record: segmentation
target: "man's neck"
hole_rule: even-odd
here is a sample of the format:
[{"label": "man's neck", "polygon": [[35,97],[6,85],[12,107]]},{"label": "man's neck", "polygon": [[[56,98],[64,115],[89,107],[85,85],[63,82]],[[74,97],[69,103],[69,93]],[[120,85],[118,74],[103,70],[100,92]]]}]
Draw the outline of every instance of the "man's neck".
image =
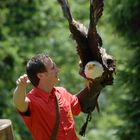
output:
[{"label": "man's neck", "polygon": [[50,86],[49,84],[49,86],[45,85],[38,85],[38,88],[46,92],[47,93],[51,93],[52,90],[54,86]]}]

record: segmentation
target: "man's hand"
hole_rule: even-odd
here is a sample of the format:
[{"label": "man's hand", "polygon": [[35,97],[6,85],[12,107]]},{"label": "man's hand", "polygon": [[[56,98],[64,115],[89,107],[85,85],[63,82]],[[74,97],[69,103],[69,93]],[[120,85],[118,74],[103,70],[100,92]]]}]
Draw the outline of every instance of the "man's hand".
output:
[{"label": "man's hand", "polygon": [[25,88],[26,88],[26,86],[30,83],[30,79],[29,81],[27,74],[25,74],[21,76],[17,79],[16,83],[18,87],[19,86]]}]

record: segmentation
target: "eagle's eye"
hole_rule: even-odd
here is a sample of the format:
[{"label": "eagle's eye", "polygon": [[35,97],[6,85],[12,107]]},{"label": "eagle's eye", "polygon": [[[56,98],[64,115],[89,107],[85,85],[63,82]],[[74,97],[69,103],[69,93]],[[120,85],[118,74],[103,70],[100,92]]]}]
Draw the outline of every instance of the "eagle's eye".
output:
[{"label": "eagle's eye", "polygon": [[88,64],[87,66],[88,70],[94,69],[92,68],[94,67],[93,64]]}]

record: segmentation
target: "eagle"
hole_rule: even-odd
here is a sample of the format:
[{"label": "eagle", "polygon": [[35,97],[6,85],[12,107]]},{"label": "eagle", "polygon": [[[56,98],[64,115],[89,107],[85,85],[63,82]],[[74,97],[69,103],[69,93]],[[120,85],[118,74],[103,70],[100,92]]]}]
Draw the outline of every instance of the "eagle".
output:
[{"label": "eagle", "polygon": [[85,66],[84,73],[86,77],[86,78],[93,79],[93,80],[99,77],[101,77],[101,75],[102,75],[104,71],[102,66],[99,62],[95,61],[92,61],[88,62]]},{"label": "eagle", "polygon": [[58,2],[61,6],[63,13],[64,16],[67,20],[69,25],[69,29],[71,33],[72,37],[76,42],[76,49],[80,59],[80,65],[79,63],[80,68],[79,73],[82,77],[89,81],[88,88],[85,88],[82,92],[77,95],[78,98],[83,112],[88,114],[86,121],[86,122],[82,128],[82,130],[79,134],[84,135],[85,133],[85,129],[87,125],[88,121],[90,121],[92,111],[93,111],[96,107],[99,112],[98,100],[99,94],[100,96],[101,91],[105,86],[114,84],[113,83],[115,70],[116,68],[116,61],[114,57],[106,52],[106,49],[102,47],[103,43],[102,44],[102,39],[98,33],[96,27],[99,20],[103,13],[103,11],[104,5],[103,0],[90,0],[90,5],[89,9],[90,11],[89,22],[89,26],[88,28],[86,27],[81,23],[75,20],[71,13],[69,4],[67,0],[57,0]]}]

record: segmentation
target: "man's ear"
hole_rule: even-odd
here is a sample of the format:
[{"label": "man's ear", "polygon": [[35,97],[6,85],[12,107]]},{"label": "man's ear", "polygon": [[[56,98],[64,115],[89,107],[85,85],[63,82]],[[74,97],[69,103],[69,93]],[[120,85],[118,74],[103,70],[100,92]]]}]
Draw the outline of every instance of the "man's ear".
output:
[{"label": "man's ear", "polygon": [[40,79],[44,78],[44,73],[39,73],[38,72],[37,77]]}]

